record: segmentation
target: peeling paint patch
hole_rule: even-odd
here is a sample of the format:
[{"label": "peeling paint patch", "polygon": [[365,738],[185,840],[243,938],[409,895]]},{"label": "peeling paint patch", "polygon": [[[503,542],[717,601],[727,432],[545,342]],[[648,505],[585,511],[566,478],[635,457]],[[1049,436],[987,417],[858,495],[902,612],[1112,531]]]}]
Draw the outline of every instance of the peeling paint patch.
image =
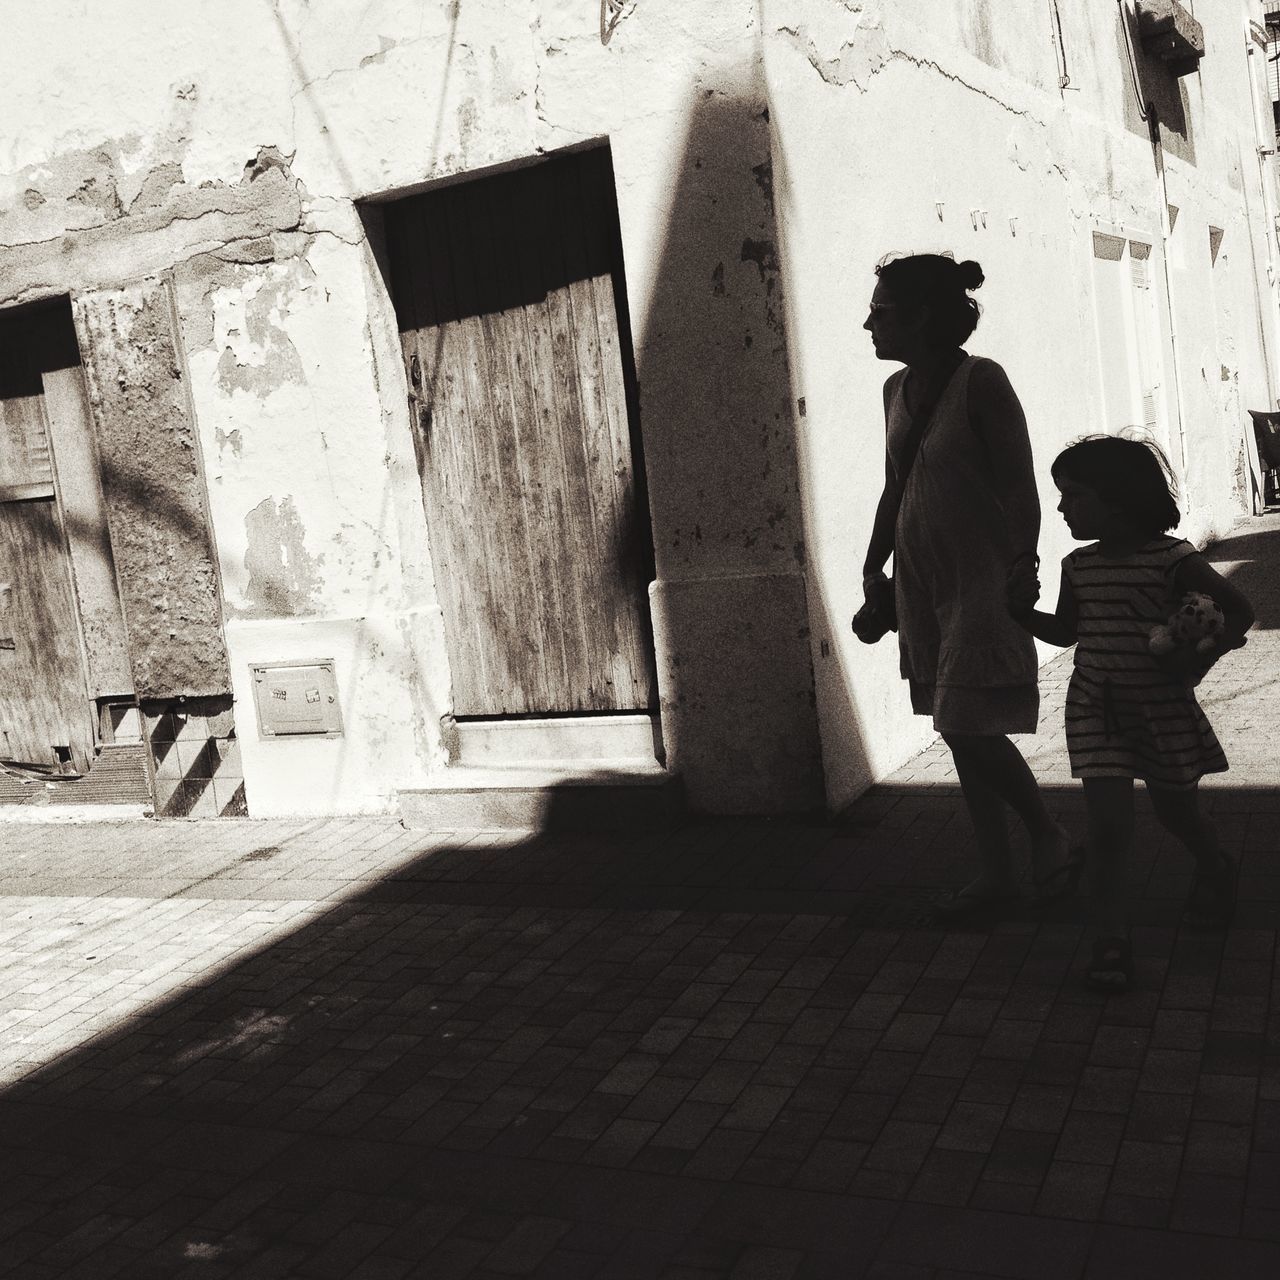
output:
[{"label": "peeling paint patch", "polygon": [[[859,9],[854,32],[833,51],[820,47],[814,33],[806,27],[779,26],[777,34],[784,37],[803,54],[824,82],[834,87],[852,86],[861,93],[869,92],[872,80],[893,62],[906,62],[919,69],[932,71],[985,99],[1016,116],[1028,117],[1029,113],[1016,107],[982,86],[943,66],[934,59],[916,55],[892,45],[879,19],[880,15]],[[981,32],[974,39],[981,41]]]},{"label": "peeling paint patch", "polygon": [[240,458],[243,452],[243,441],[241,431],[237,428],[228,433],[223,431],[219,426],[215,433],[215,440],[218,448],[220,459],[226,447],[230,447],[234,456]]},{"label": "peeling paint patch", "polygon": [[67,198],[68,202],[78,203],[101,212],[105,220],[110,221],[122,216],[124,210],[118,195],[114,177],[110,173],[100,176],[90,176],[73,192]]},{"label": "peeling paint patch", "polygon": [[175,186],[180,185],[183,181],[183,167],[177,163],[167,163],[159,166],[147,174],[138,192],[130,203],[128,213],[133,214],[162,206]]},{"label": "peeling paint patch", "polygon": [[861,92],[867,92],[871,80],[893,57],[886,33],[877,13],[873,15],[859,9],[852,13],[853,28],[835,49],[820,46],[816,34],[807,28],[782,26],[777,31],[801,51],[824,82],[830,85],[841,87],[852,85]]},{"label": "peeling paint patch", "polygon": [[229,397],[238,391],[262,396],[287,383],[302,383],[305,379],[300,358],[285,329],[289,305],[297,283],[293,277],[261,276],[246,283],[242,314],[237,325],[234,319],[226,331],[227,339],[217,366],[217,386]]},{"label": "peeling paint patch", "polygon": [[781,299],[779,284],[779,267],[775,244],[770,240],[746,238],[741,245],[740,258],[742,262],[755,262],[765,291],[765,320],[771,330],[782,332]]},{"label": "peeling paint patch", "polygon": [[273,169],[279,171],[289,182],[293,181],[290,169],[291,157],[287,157],[275,146],[264,146],[259,149],[256,156],[245,164],[242,179],[247,183],[252,183]]},{"label": "peeling paint patch", "polygon": [[216,182],[188,185],[176,160],[160,164],[135,182],[105,148],[66,154],[47,167],[32,166],[16,177],[15,195],[0,212],[0,300],[17,301],[29,295],[112,287],[121,279],[147,278],[169,269],[175,264],[237,241],[252,247],[243,252],[260,261],[273,234],[296,230],[301,219],[301,194],[278,148],[267,147],[246,166],[246,181],[231,185]]},{"label": "peeling paint patch", "polygon": [[385,36],[379,35],[379,52],[367,55],[360,60],[359,66],[363,67],[383,62],[388,52],[396,46],[395,41]]},{"label": "peeling paint patch", "polygon": [[236,611],[243,617],[294,617],[314,612],[316,596],[320,586],[319,567],[322,557],[311,557],[305,548],[305,533],[292,497],[277,499],[268,496],[245,516],[247,543],[244,564],[249,576],[246,592],[247,608]]},{"label": "peeling paint patch", "polygon": [[774,209],[774,187],[771,158],[767,158],[760,164],[752,167],[751,171],[756,184],[762,193],[770,209]]},{"label": "peeling paint patch", "polygon": [[260,263],[273,261],[275,257],[275,245],[270,235],[246,240],[235,241],[216,251],[215,257],[223,261],[244,264]]}]

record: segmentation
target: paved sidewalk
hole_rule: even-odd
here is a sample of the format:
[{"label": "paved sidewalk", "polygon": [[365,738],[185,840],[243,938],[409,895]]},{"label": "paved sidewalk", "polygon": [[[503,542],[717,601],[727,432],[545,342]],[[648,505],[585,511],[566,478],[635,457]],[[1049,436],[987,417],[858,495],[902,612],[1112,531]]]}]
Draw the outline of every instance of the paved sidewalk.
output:
[{"label": "paved sidewalk", "polygon": [[[663,836],[514,838],[482,833],[409,833],[391,820],[0,825],[0,1275],[30,1280],[317,1277],[344,1280],[474,1277],[776,1280],[1266,1276],[1280,1275],[1280,1004],[1277,966],[1280,673],[1280,516],[1249,523],[1210,553],[1257,601],[1260,622],[1247,648],[1219,666],[1201,693],[1234,767],[1207,790],[1229,847],[1243,859],[1240,917],[1225,937],[1177,927],[1190,876],[1185,858],[1143,809],[1139,826],[1138,989],[1108,1000],[1079,987],[1084,919],[1078,903],[948,932],[913,925],[923,901],[964,878],[973,845],[945,755],[931,750],[862,799],[839,823],[703,821]],[[1067,779],[1056,710],[1067,670],[1060,661],[1046,672],[1044,732],[1023,742],[1059,811],[1079,825],[1079,796]]]}]

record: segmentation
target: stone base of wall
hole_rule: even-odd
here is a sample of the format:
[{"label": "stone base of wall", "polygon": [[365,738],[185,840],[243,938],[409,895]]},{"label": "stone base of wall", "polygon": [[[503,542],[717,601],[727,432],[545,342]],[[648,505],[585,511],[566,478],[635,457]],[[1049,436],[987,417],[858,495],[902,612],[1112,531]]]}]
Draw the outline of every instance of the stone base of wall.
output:
[{"label": "stone base of wall", "polygon": [[156,814],[168,817],[247,816],[243,774],[230,697],[188,699],[184,701],[143,702],[142,707],[146,736],[154,762]]},{"label": "stone base of wall", "polygon": [[747,575],[690,581],[656,581],[650,589],[667,768],[682,778],[690,808],[707,813],[776,813],[820,810],[825,801],[804,577],[798,574]]}]

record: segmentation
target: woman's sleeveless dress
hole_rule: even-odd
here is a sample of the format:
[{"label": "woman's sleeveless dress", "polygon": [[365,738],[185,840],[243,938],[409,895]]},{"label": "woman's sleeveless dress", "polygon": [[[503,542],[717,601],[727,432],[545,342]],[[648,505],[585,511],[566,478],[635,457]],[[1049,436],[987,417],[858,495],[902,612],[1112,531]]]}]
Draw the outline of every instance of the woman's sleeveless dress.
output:
[{"label": "woman's sleeveless dress", "polygon": [[[1025,426],[1010,423],[1008,439],[978,437],[967,414],[969,377],[981,358],[968,355],[958,367],[936,407],[907,480],[895,529],[894,568],[902,676],[910,682],[913,712],[932,716],[936,731],[988,735],[1035,732],[1038,716],[1037,659],[1033,639],[1008,613],[1006,587],[1014,540],[989,461],[988,448],[1006,448],[1023,461],[1021,482],[1029,488],[1034,503],[1035,487]],[[891,465],[900,473],[910,421],[902,395],[905,371],[900,371],[888,397],[887,444]],[[1035,531],[1023,532],[1033,547]]]},{"label": "woman's sleeveless dress", "polygon": [[1167,622],[1180,600],[1173,580],[1177,564],[1196,550],[1189,542],[1162,535],[1148,542],[1133,557],[1104,557],[1096,544],[1073,552],[1062,562],[1078,615],[1078,638],[1065,709],[1068,749],[1073,777],[1140,777],[1152,785],[1175,789],[1191,788],[1205,773],[1225,771],[1229,766],[1218,740],[1189,686],[1168,674],[1147,647],[1152,626]]}]

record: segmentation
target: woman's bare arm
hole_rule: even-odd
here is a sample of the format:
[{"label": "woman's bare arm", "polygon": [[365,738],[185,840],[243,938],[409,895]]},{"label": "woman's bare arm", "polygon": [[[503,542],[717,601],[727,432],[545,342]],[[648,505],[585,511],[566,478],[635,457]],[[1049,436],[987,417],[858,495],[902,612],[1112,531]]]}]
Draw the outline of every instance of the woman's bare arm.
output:
[{"label": "woman's bare arm", "polygon": [[[881,495],[878,502],[863,568],[863,583],[881,574],[893,551],[896,519],[899,505],[899,499],[886,442],[885,457],[885,478]],[[897,375],[893,375],[884,383],[883,394],[886,426],[894,379]]]}]

